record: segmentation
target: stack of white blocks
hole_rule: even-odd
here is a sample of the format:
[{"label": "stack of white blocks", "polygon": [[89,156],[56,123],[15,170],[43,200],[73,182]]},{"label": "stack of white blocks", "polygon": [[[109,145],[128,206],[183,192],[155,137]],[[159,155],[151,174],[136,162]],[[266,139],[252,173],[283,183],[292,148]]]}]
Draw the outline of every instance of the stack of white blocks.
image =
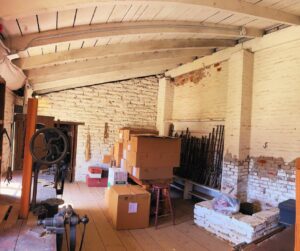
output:
[{"label": "stack of white blocks", "polygon": [[278,224],[279,214],[279,208],[273,208],[253,214],[252,216],[241,214],[243,213],[237,213],[230,216],[215,211],[212,207],[212,201],[203,201],[195,205],[194,212],[194,222],[199,226],[204,228],[208,231],[214,234],[223,239],[227,240],[236,245],[244,242],[249,243],[267,234],[275,228]]}]

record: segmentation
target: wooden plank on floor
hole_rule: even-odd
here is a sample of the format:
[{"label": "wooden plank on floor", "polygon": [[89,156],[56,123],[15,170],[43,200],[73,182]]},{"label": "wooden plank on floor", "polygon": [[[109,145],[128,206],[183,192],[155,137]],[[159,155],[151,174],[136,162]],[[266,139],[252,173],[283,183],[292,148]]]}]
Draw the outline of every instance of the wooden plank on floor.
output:
[{"label": "wooden plank on floor", "polygon": [[20,233],[21,227],[24,221],[22,220],[18,220],[15,225],[6,231],[0,234],[0,241],[1,245],[0,246],[0,251],[14,251],[16,248],[16,244]]},{"label": "wooden plank on floor", "polygon": [[54,234],[47,234],[41,238],[39,234],[43,231],[42,227],[40,226],[33,225],[33,218],[27,223],[27,222],[22,224],[18,238],[16,244],[15,251],[25,251],[23,250],[38,251],[42,250],[45,251],[51,251],[55,250],[56,246],[56,239]]},{"label": "wooden plank on floor", "polygon": [[1,224],[4,219],[7,213],[9,208],[10,208],[10,205],[0,205],[0,222]]},{"label": "wooden plank on floor", "polygon": [[13,204],[8,216],[8,218],[0,224],[0,232],[3,231],[5,231],[10,228],[16,223],[18,219],[19,209],[19,205],[17,204]]},{"label": "wooden plank on floor", "polygon": [[229,243],[220,239],[203,229],[195,225],[192,220],[191,221],[180,224],[176,226],[176,229],[184,234],[208,250],[211,251],[219,250],[226,251],[232,250],[232,248]]},{"label": "wooden plank on floor", "polygon": [[198,227],[193,222],[193,203],[178,199],[174,200],[176,221],[177,225],[173,226],[170,219],[162,220],[158,231],[153,227],[144,229],[126,230],[118,231],[114,229],[105,210],[104,197],[104,188],[98,188],[88,187],[83,183],[74,183],[66,185],[64,196],[66,204],[72,203],[77,213],[81,214],[87,214],[90,220],[87,229],[85,242],[83,250],[89,251],[104,250],[142,250],[149,251],[172,250],[186,250],[213,251],[218,250],[227,251],[233,249],[228,243],[217,238],[217,237]]},{"label": "wooden plank on floor", "polygon": [[133,236],[130,231],[126,230],[120,230],[122,231],[117,231],[117,235],[123,244],[126,249],[127,250],[134,251],[138,251],[145,250],[142,247],[136,240]]},{"label": "wooden plank on floor", "polygon": [[147,233],[146,229],[137,229],[133,230],[130,230],[130,232],[138,243],[142,246],[143,250],[148,251],[160,251],[165,250],[160,244]]}]

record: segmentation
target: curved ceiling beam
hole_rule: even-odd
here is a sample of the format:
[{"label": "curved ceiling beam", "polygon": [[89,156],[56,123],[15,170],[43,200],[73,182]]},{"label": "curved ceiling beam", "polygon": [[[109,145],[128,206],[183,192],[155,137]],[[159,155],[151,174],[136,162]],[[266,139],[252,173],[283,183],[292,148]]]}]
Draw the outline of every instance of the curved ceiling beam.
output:
[{"label": "curved ceiling beam", "polygon": [[90,75],[103,73],[122,70],[125,69],[130,69],[129,64],[132,70],[138,68],[136,67],[140,67],[147,66],[145,67],[153,66],[158,67],[162,70],[171,69],[165,65],[173,65],[177,66],[192,61],[192,57],[184,56],[179,56],[177,57],[155,58],[153,59],[149,58],[142,60],[123,61],[120,57],[120,61],[109,64],[101,64],[100,65],[98,61],[98,66],[90,67],[79,68],[75,71],[72,70],[58,74],[52,74],[41,76],[31,76],[28,81],[32,84],[40,84],[45,82],[60,81],[71,78],[78,78]]},{"label": "curved ceiling beam", "polygon": [[153,64],[153,62],[149,62],[150,64],[146,65],[142,65],[139,63],[129,63],[113,70],[101,73],[96,72],[91,75],[86,75],[79,77],[53,81],[35,84],[31,84],[35,93],[40,94],[80,87],[111,82],[119,81],[127,79],[142,77],[153,75],[162,74],[168,69],[176,67],[179,63],[172,61],[174,62],[168,62],[157,64]]},{"label": "curved ceiling beam", "polygon": [[44,67],[80,61],[91,59],[102,58],[110,56],[119,55],[123,55],[137,53],[159,51],[169,50],[173,49],[178,49],[203,48],[204,51],[208,49],[219,47],[232,47],[237,43],[233,40],[189,39],[183,40],[160,40],[141,42],[128,43],[114,44],[105,46],[91,47],[55,53],[16,59],[11,61],[16,65],[22,69],[27,70]]},{"label": "curved ceiling beam", "polygon": [[16,52],[24,50],[31,47],[40,46],[65,42],[95,38],[118,36],[168,33],[197,34],[210,35],[222,37],[233,38],[245,37],[250,38],[262,36],[263,32],[257,29],[233,26],[194,22],[178,21],[143,21],[139,22],[107,23],[77,26],[65,28],[20,36],[11,37],[6,42],[7,47],[9,47],[12,52]]},{"label": "curved ceiling beam", "polygon": [[117,1],[103,0],[63,0],[65,1],[57,0],[31,0],[29,5],[28,1],[20,0],[12,0],[6,1],[5,5],[0,10],[0,16],[4,19],[12,19],[52,11],[72,9],[94,6],[107,3],[114,4],[122,4],[127,3],[131,4],[134,2],[152,4],[172,4],[176,3],[207,7],[238,14],[242,14],[275,22],[292,25],[300,25],[300,16],[295,15],[271,8],[253,4],[239,0],[183,0],[139,1],[129,1],[121,0]]},{"label": "curved ceiling beam", "polygon": [[151,60],[157,64],[163,63],[167,60],[175,62],[183,64],[191,61],[196,58],[212,54],[214,50],[208,49],[184,49],[180,50],[173,50],[139,53],[107,57],[100,59],[95,59],[53,66],[30,70],[25,72],[28,78],[31,83],[36,83],[56,80],[71,77],[75,77],[83,75],[89,75],[90,72],[99,71],[99,73],[105,68],[109,67],[113,68],[123,64],[129,63],[139,62],[142,64]]}]

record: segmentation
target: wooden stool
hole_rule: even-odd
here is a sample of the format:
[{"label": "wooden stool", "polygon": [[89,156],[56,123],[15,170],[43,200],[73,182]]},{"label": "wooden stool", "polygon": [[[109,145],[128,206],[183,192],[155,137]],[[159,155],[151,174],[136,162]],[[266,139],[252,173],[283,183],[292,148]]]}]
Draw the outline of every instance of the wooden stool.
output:
[{"label": "wooden stool", "polygon": [[[156,199],[155,218],[155,226],[157,229],[157,221],[159,216],[164,216],[171,215],[173,223],[174,226],[175,224],[175,220],[172,203],[171,204],[170,191],[170,185],[168,184],[153,184],[152,187],[152,189],[155,194]],[[169,208],[169,212],[163,215],[159,215],[160,202],[164,202],[165,200],[168,204]],[[160,199],[160,195],[162,192],[162,197],[165,197],[165,199]]]}]

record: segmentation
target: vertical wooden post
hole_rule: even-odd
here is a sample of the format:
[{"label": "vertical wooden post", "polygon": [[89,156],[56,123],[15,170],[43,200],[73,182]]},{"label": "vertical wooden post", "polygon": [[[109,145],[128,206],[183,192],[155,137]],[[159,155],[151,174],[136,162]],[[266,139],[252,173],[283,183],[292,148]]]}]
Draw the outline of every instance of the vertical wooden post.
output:
[{"label": "vertical wooden post", "polygon": [[295,234],[295,246],[294,250],[296,251],[299,251],[300,249],[300,159],[299,157],[296,161],[296,215]]},{"label": "vertical wooden post", "polygon": [[27,218],[29,212],[30,202],[31,187],[32,177],[32,158],[29,147],[30,142],[31,138],[35,131],[36,125],[37,116],[38,100],[36,99],[28,99],[28,104],[26,120],[26,130],[24,150],[23,170],[22,179],[22,187],[21,202],[19,216],[20,218],[25,219]]}]

